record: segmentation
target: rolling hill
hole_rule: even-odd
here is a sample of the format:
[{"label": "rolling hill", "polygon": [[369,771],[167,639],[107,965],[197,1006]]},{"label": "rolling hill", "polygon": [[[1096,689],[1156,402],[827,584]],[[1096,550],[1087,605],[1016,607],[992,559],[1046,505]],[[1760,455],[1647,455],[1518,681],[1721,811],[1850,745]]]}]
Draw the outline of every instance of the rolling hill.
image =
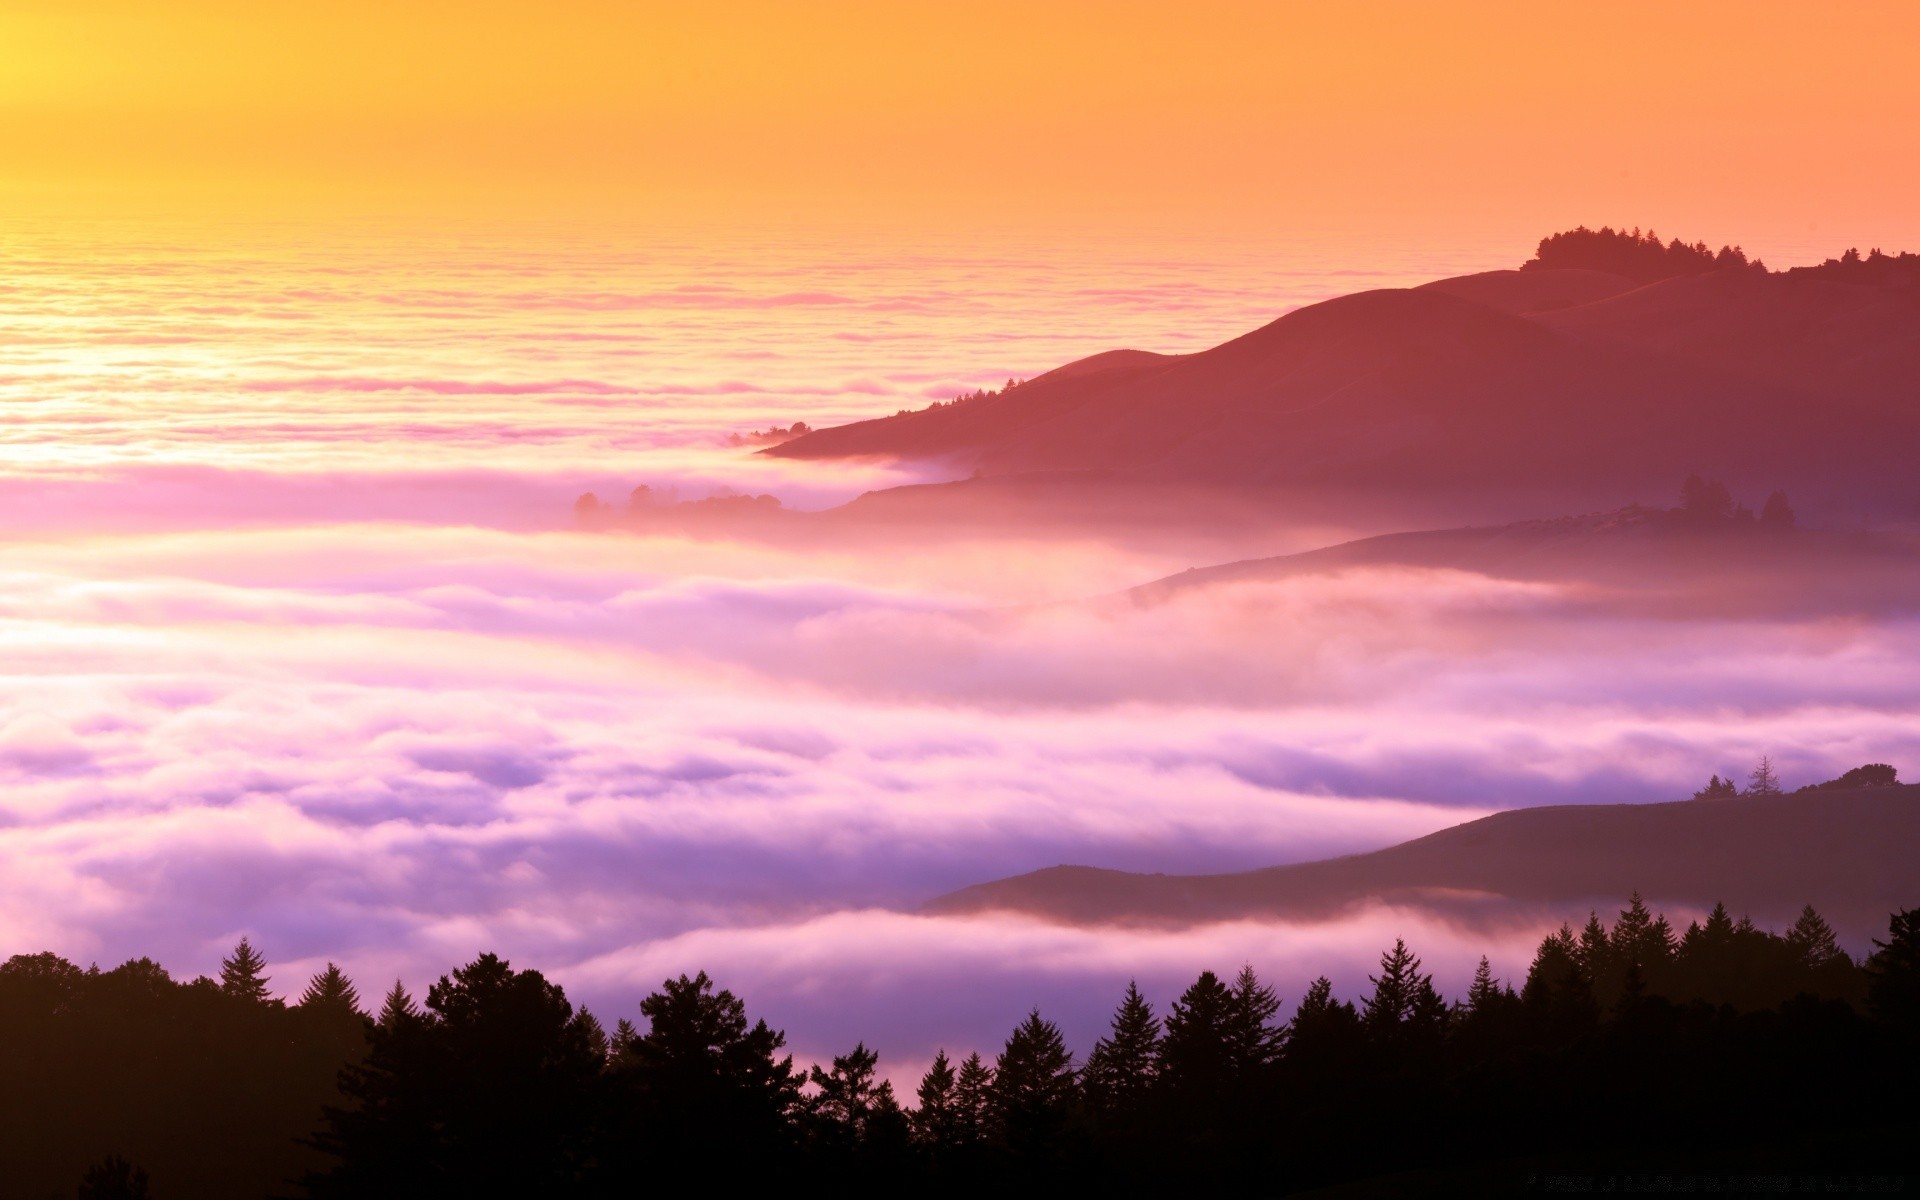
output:
[{"label": "rolling hill", "polygon": [[1577,507],[1637,495],[1663,498],[1689,472],[1712,474],[1741,489],[1788,487],[1811,504],[1905,516],[1920,512],[1920,473],[1908,469],[1920,452],[1920,302],[1897,290],[1742,269],[1671,278],[1643,286],[1599,270],[1494,271],[1413,288],[1364,292],[1301,308],[1226,344],[1185,356],[1121,350],[1080,360],[1001,393],[815,432],[764,451],[774,456],[813,459],[872,456],[940,461],[990,479],[1045,474],[1058,484],[1080,475],[1136,485],[1190,485],[1445,498],[1521,495]]},{"label": "rolling hill", "polygon": [[940,914],[1012,912],[1064,923],[1176,926],[1243,918],[1323,919],[1376,901],[1429,908],[1461,915],[1494,914],[1509,904],[1583,911],[1586,906],[1615,907],[1634,889],[1653,903],[1706,907],[1719,900],[1762,921],[1788,921],[1809,902],[1856,941],[1884,928],[1890,910],[1920,905],[1920,784],[1880,788],[1657,804],[1542,807],[1503,812],[1372,853],[1229,874],[1178,876],[1059,866],[967,888],[935,899],[924,910]]}]

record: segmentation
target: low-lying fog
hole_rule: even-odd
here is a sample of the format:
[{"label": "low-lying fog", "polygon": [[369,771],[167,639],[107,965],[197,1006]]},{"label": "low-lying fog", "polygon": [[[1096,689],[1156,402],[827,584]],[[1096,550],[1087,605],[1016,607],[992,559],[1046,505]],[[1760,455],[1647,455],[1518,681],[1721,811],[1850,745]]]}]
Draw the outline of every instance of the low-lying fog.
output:
[{"label": "low-lying fog", "polygon": [[1373,569],[1194,590],[1153,606],[1037,602],[1108,592],[1166,569],[1101,546],[1008,539],[861,552],[630,533],[527,533],[389,524],[110,536],[11,545],[0,591],[0,633],[9,667],[0,738],[7,803],[0,858],[6,944],[103,962],[150,953],[181,974],[208,970],[243,931],[265,947],[286,990],[332,958],[374,992],[398,974],[416,987],[484,948],[548,970],[610,1020],[667,974],[706,968],[818,1056],[864,1037],[902,1064],[925,1059],[936,1045],[991,1047],[1036,1002],[1085,1043],[1131,975],[1164,999],[1199,970],[1252,963],[1292,995],[1323,971],[1354,992],[1380,947],[1403,933],[1455,989],[1484,951],[1505,974],[1520,971],[1546,915],[1518,912],[1511,931],[1452,931],[1420,913],[1367,912],[1329,926],[1230,925],[1183,933],[1057,929],[1017,920],[914,917],[923,900],[971,882],[1067,861],[1166,872],[1227,870],[1367,850],[1514,805],[1671,799],[1770,752],[1791,787],[1866,761],[1916,761],[1919,625],[1911,617],[1717,620],[1608,614],[1591,587],[1502,581],[1455,570]]}]

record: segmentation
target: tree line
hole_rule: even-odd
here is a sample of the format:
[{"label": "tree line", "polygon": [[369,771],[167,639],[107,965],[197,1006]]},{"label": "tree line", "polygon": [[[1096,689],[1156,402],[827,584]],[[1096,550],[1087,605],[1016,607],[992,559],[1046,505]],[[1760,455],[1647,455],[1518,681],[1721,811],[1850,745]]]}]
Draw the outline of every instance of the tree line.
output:
[{"label": "tree line", "polygon": [[1275,1193],[1396,1172],[1415,1172],[1413,1186],[1489,1188],[1541,1170],[1749,1169],[1907,1170],[1920,1044],[1920,909],[1899,912],[1869,958],[1856,963],[1811,906],[1782,934],[1716,909],[1681,931],[1635,896],[1617,915],[1547,934],[1518,986],[1498,980],[1484,957],[1465,994],[1448,1000],[1403,940],[1386,951],[1358,1002],[1337,998],[1331,979],[1314,979],[1291,1009],[1253,969],[1202,974],[1160,1013],[1133,984],[1083,1061],[1037,1009],[1018,1023],[996,1053],[939,1054],[904,1102],[863,1042],[823,1065],[797,1066],[784,1037],[704,973],[667,980],[610,1030],[541,974],[486,953],[437,980],[418,1001],[397,982],[370,1014],[346,975],[330,963],[291,1004],[270,995],[264,958],[244,940],[214,978],[177,983],[149,959],[87,970],[49,953],[16,956],[0,966],[1,1175],[23,1195],[407,1197],[469,1194],[584,1198],[631,1194],[643,1181],[683,1179],[802,1193],[911,1189],[938,1194],[1067,1185],[1128,1194],[1234,1186]]}]

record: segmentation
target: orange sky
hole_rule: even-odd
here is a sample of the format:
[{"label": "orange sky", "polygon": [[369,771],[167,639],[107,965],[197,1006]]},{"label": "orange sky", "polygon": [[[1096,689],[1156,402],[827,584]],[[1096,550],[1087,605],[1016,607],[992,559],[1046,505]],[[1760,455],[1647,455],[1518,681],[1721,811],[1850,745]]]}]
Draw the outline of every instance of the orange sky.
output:
[{"label": "orange sky", "polygon": [[1615,220],[1734,240],[1805,231],[1920,245],[1920,88],[1913,71],[1920,7],[1909,3],[1544,5],[1375,2],[1303,5],[1202,0],[930,4],[851,1],[671,3],[331,0],[327,3],[0,2],[0,198],[123,213],[184,208],[231,217],[284,209],[847,217],[863,221],[1145,222],[1177,226],[1347,222],[1440,230]]}]

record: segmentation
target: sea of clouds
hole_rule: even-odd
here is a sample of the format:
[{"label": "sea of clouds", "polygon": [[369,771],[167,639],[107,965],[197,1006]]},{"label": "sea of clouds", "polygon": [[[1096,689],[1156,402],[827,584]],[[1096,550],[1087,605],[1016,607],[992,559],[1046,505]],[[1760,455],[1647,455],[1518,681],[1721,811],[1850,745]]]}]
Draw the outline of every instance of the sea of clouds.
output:
[{"label": "sea of clouds", "polygon": [[[1459,571],[1382,569],[1192,590],[1148,606],[1113,593],[1203,561],[1170,549],[1035,534],[856,540],[569,529],[573,496],[633,487],[771,492],[804,509],[929,475],[921,468],[785,464],[726,446],[725,433],[804,418],[816,424],[894,410],[1119,344],[1195,349],[1322,294],[1446,274],[1462,264],[1402,260],[1376,277],[1337,276],[1329,263],[965,253],[884,257],[828,248],[591,247],[515,257],[499,245],[206,248],[9,230],[0,395],[0,953],[53,950],[86,964],[150,954],[184,977],[208,971],[242,934],[264,947],[281,992],[336,960],[372,995],[399,976],[415,990],[484,949],[547,971],[611,1023],[668,975],[706,969],[818,1059],[866,1038],[900,1072],[947,1048],[992,1050],[1031,1005],[1060,1020],[1082,1052],[1130,977],[1163,1002],[1201,970],[1255,965],[1292,1000],[1321,972],[1355,995],[1380,949],[1404,935],[1455,992],[1484,952],[1507,977],[1522,969],[1547,913],[1462,930],[1421,912],[1372,909],[1320,924],[1233,923],[1186,931],[1059,928],[1011,917],[922,917],[923,902],[969,883],[1065,862],[1154,871],[1223,871],[1375,848],[1518,804],[1671,799],[1771,752],[1792,785],[1868,761],[1916,762],[1916,624],[1907,616],[1721,619],[1614,603],[1589,587],[1501,581]],[[1305,549],[1320,533],[1279,528],[1266,542]]]}]

